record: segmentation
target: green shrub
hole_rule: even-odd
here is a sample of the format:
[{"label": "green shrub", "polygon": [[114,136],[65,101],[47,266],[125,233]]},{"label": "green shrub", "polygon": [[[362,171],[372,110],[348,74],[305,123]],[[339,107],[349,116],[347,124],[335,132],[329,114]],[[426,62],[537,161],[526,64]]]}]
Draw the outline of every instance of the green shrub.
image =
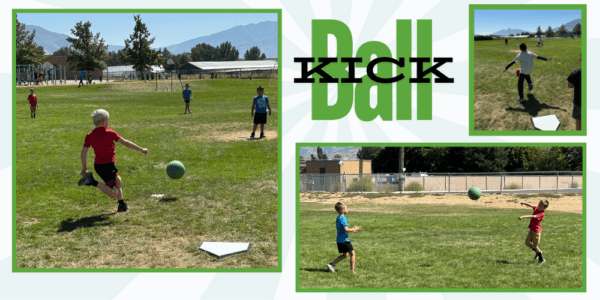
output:
[{"label": "green shrub", "polygon": [[521,189],[521,186],[516,183],[512,183],[508,185],[506,185],[504,189]]},{"label": "green shrub", "polygon": [[419,183],[414,181],[406,185],[404,190],[407,191],[424,191],[424,186]]},{"label": "green shrub", "polygon": [[337,193],[342,191],[342,188],[340,182],[336,182],[336,183],[331,184],[329,190],[330,193]]},{"label": "green shrub", "polygon": [[577,182],[573,182],[570,184],[570,188],[579,188],[579,186]]},{"label": "green shrub", "polygon": [[351,182],[348,189],[346,189],[350,192],[369,191],[374,191],[376,188],[376,184],[372,182],[372,180],[371,176],[362,176],[362,178],[355,181]]}]

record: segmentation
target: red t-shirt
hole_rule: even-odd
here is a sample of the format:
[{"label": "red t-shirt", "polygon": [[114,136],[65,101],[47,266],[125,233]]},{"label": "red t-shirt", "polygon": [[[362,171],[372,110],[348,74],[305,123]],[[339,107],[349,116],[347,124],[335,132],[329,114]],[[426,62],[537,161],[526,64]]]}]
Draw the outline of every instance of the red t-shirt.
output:
[{"label": "red t-shirt", "polygon": [[122,137],[113,130],[103,127],[98,127],[86,135],[84,147],[88,148],[91,146],[94,150],[96,156],[95,159],[95,164],[106,164],[111,163],[116,161],[115,154],[115,146],[114,142],[118,141]]},{"label": "red t-shirt", "polygon": [[37,106],[37,96],[34,94],[30,94],[28,97],[28,99],[30,106]]},{"label": "red t-shirt", "polygon": [[537,206],[532,206],[533,211],[533,215],[537,216],[535,217],[537,218],[531,218],[530,222],[529,229],[535,232],[541,232],[542,230],[541,224],[545,215],[545,211],[539,211]]}]

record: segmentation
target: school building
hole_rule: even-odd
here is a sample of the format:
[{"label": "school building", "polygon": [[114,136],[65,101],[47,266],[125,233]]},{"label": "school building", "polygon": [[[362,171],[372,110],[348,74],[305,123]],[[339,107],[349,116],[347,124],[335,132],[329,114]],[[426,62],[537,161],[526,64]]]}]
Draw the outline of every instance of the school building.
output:
[{"label": "school building", "polygon": [[332,160],[312,160],[306,161],[306,173],[329,174],[372,174],[371,164],[371,160],[350,160],[334,159]]}]

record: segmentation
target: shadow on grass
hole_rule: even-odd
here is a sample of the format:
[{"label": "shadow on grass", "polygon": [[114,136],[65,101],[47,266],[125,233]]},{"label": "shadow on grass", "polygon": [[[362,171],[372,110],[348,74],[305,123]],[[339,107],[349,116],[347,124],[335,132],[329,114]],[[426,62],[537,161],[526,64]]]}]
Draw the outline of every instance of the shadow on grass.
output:
[{"label": "shadow on grass", "polygon": [[167,198],[162,198],[158,201],[161,202],[174,202],[178,200],[178,198],[174,197],[171,197]]},{"label": "shadow on grass", "polygon": [[496,263],[501,264],[512,264],[512,263],[506,260],[497,260]]},{"label": "shadow on grass", "polygon": [[[58,233],[65,232],[71,232],[79,228],[88,228],[98,226],[108,226],[112,224],[112,222],[105,222],[105,221],[109,220],[108,215],[114,215],[115,213],[110,214],[105,214],[82,218],[77,220],[73,220],[72,218],[67,219],[61,222],[59,229],[57,231]],[[100,223],[104,222],[106,223]]]},{"label": "shadow on grass", "polygon": [[322,272],[327,273],[330,272],[326,269],[309,268],[300,268],[300,271],[317,272]]},{"label": "shadow on grass", "polygon": [[562,108],[548,105],[544,103],[540,103],[537,99],[533,94],[527,94],[527,100],[520,103],[524,108],[520,108],[510,107],[504,110],[508,111],[527,112],[530,116],[535,117],[539,115],[539,112],[545,109],[552,109],[564,111],[566,112],[568,110]]}]

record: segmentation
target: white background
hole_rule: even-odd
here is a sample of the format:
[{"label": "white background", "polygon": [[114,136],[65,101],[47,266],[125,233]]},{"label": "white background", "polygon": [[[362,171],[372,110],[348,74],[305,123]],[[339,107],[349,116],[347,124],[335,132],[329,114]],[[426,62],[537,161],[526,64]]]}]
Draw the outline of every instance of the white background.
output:
[{"label": "white background", "polygon": [[[600,82],[597,72],[588,72],[587,102],[588,106],[588,137],[468,137],[468,106],[469,4],[486,3],[490,4],[507,3],[529,4],[546,3],[566,4],[570,1],[473,1],[465,0],[345,1],[341,0],[201,1],[69,1],[5,1],[0,4],[0,40],[4,41],[1,51],[0,80],[3,94],[0,112],[0,139],[7,145],[0,149],[0,190],[4,196],[0,201],[0,299],[297,299],[545,299],[600,299],[600,244],[597,240],[600,221],[592,215],[600,209],[598,187],[600,163],[595,156],[599,149],[599,96],[594,83]],[[283,22],[282,91],[282,128],[279,138],[283,138],[282,163],[283,191],[282,239],[283,273],[224,273],[12,273],[12,230],[12,155],[10,147],[12,122],[12,8],[191,8],[281,8]],[[587,293],[359,293],[355,294],[295,293],[295,184],[297,172],[295,164],[295,146],[297,142],[581,142],[587,143]],[[372,40],[384,42],[395,52],[395,19],[433,19],[433,56],[454,57],[454,62],[443,69],[444,73],[456,79],[453,85],[433,85],[433,121],[360,122],[352,110],[346,118],[336,121],[312,121],[310,114],[310,85],[293,84],[293,78],[299,77],[300,65],[293,62],[293,57],[310,57],[311,19],[338,19],[347,24],[352,31],[355,51],[361,43]],[[587,4],[588,52],[587,68],[594,71],[599,65],[597,53],[600,48],[599,20],[600,6],[599,1],[579,1]],[[416,27],[413,21],[413,40]]]}]

